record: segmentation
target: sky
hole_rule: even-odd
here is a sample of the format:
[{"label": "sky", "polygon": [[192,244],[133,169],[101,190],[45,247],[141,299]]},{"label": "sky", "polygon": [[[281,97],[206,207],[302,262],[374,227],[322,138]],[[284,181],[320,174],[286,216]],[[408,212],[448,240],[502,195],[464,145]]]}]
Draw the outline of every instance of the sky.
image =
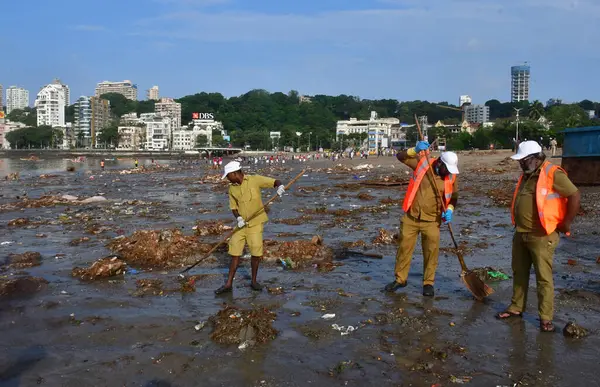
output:
[{"label": "sky", "polygon": [[491,99],[510,101],[510,67],[528,61],[531,67],[531,100],[557,98],[571,102],[586,99],[600,101],[600,50],[597,39],[600,35],[600,0],[306,0],[298,1],[266,0],[113,0],[93,1],[71,0],[9,1],[2,9],[0,24],[3,38],[0,65],[0,83],[5,87],[16,85],[30,89],[31,103],[42,86],[58,78],[71,87],[71,103],[80,95],[93,95],[97,82],[130,80],[139,86],[139,99],[144,99],[146,89],[159,85],[161,96],[177,98],[199,92],[219,92],[229,97],[258,88],[273,92],[295,90],[304,95],[326,94],[330,95],[347,94],[369,99],[390,98],[402,100],[448,101],[456,105],[460,95],[469,94],[476,104]]}]

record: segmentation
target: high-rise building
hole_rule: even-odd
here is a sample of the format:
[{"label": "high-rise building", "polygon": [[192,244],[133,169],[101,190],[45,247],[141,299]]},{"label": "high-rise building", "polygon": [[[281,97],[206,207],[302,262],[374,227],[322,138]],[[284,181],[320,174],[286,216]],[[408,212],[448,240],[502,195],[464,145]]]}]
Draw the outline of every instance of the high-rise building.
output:
[{"label": "high-rise building", "polygon": [[179,129],[181,126],[181,104],[175,101],[171,98],[161,98],[160,101],[155,104],[155,112],[161,116],[170,118],[172,121],[172,127],[175,129]]},{"label": "high-rise building", "polygon": [[464,107],[465,116],[465,120],[470,123],[484,123],[489,122],[490,110],[489,106],[481,105],[468,105]]},{"label": "high-rise building", "polygon": [[75,109],[73,130],[77,144],[77,146],[90,146],[95,147],[99,145],[97,139],[104,128],[110,124],[111,117],[110,112],[110,104],[108,100],[103,99],[96,97],[91,97],[81,96],[75,103]]},{"label": "high-rise building", "polygon": [[459,98],[459,105],[457,106],[461,107],[466,104],[471,104],[472,102],[472,98],[468,95],[461,95]]},{"label": "high-rise building", "polygon": [[153,87],[147,90],[147,99],[150,100],[159,100],[159,87],[157,86],[153,86]]},{"label": "high-rise building", "polygon": [[56,78],[55,78],[52,83],[53,84],[58,86],[62,89],[64,94],[65,103],[68,107],[70,104],[70,91],[69,87],[61,82],[60,79]]},{"label": "high-rise building", "polygon": [[515,102],[528,101],[530,93],[530,66],[525,63],[524,65],[514,66],[511,67],[511,102]]},{"label": "high-rise building", "polygon": [[137,100],[138,95],[138,91],[137,86],[130,81],[126,80],[121,82],[117,82],[105,81],[98,83],[95,92],[95,96],[100,98],[103,94],[112,93],[117,93],[122,95],[131,100]]},{"label": "high-rise building", "polygon": [[29,106],[29,91],[23,88],[15,86],[10,86],[6,91],[6,103],[7,109],[6,114],[10,113],[13,109],[23,109]]},{"label": "high-rise building", "polygon": [[35,102],[35,106],[37,110],[37,125],[39,126],[46,125],[54,127],[65,127],[65,111],[66,103],[65,99],[66,95],[63,85],[52,83],[42,88],[38,94]]},{"label": "high-rise building", "polygon": [[3,101],[4,103],[3,98],[3,87],[0,83],[0,111],[3,112],[3,105],[4,107]]}]

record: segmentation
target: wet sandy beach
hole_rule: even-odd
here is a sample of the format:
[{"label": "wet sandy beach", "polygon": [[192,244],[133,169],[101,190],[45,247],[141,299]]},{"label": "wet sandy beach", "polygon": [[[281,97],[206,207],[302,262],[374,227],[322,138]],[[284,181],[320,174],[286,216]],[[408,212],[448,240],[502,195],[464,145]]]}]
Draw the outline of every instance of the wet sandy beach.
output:
[{"label": "wet sandy beach", "polygon": [[[383,286],[393,279],[395,244],[373,244],[382,229],[396,233],[402,213],[400,203],[407,185],[376,186],[364,182],[408,181],[407,168],[390,156],[365,160],[319,161],[271,167],[259,164],[248,169],[287,181],[306,167],[308,171],[285,196],[271,206],[264,239],[279,241],[309,240],[316,235],[322,236],[324,245],[337,251],[350,244],[384,256],[382,260],[356,255],[338,256],[326,271],[312,264],[292,271],[275,262],[262,265],[258,280],[274,291],[252,292],[249,288],[249,258],[239,268],[232,294],[216,297],[212,291],[222,284],[227,273],[228,257],[222,249],[189,273],[197,276],[195,291],[140,295],[137,280],[160,279],[167,286],[176,287],[179,270],[130,265],[124,275],[93,281],[83,281],[71,275],[73,267],[86,267],[113,252],[105,246],[116,237],[129,237],[137,230],[179,229],[186,235],[193,235],[196,221],[222,220],[233,227],[234,220],[228,208],[226,186],[205,177],[219,173],[202,164],[161,161],[162,168],[149,167],[142,173],[123,173],[133,165],[130,159],[107,163],[107,171],[101,172],[98,160],[90,159],[69,174],[60,162],[41,168],[24,166],[20,181],[0,181],[0,263],[11,254],[40,252],[41,264],[31,267],[5,267],[0,273],[3,281],[28,276],[46,279],[46,284],[0,296],[0,386],[334,386],[338,385],[441,386],[464,384],[475,386],[557,386],[600,385],[597,369],[599,355],[600,289],[599,187],[582,187],[582,214],[575,220],[572,238],[562,238],[555,256],[556,334],[539,333],[535,281],[532,275],[526,317],[517,321],[497,321],[493,315],[507,306],[511,295],[511,280],[488,282],[496,291],[483,303],[475,301],[459,279],[460,267],[451,250],[441,252],[436,281],[436,297],[428,300],[421,295],[422,258],[418,244],[413,260],[408,287],[392,295],[381,293]],[[494,267],[509,274],[512,231],[508,206],[518,174],[518,166],[504,160],[511,152],[485,153],[460,154],[460,196],[453,227],[467,252],[465,257],[469,268]],[[273,327],[279,332],[273,341],[243,349],[215,343],[210,337],[213,328],[208,320],[227,304],[244,308],[268,308],[277,315]],[[31,208],[13,206],[27,198],[67,195],[85,198],[101,194],[107,201],[89,204],[60,204]],[[590,335],[581,339],[565,338],[560,331],[569,320],[588,328]],[[223,235],[198,236],[201,243],[216,243]],[[442,247],[450,248],[450,236],[442,230]],[[355,329],[343,336],[332,324]],[[9,226],[10,220],[27,219],[25,224]],[[264,190],[265,199],[274,194],[274,190]],[[322,319],[323,314],[336,314],[331,320]],[[364,163],[373,167],[353,170]],[[141,165],[151,165],[150,160],[140,160]]]}]

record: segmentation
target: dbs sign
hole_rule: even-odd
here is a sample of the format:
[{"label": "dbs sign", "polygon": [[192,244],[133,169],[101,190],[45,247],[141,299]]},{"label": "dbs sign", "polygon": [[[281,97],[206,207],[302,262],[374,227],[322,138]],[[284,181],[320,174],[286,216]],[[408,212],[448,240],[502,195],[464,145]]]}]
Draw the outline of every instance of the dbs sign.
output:
[{"label": "dbs sign", "polygon": [[195,112],[193,113],[192,114],[192,119],[205,119],[210,120],[214,119],[214,114],[212,113],[201,113]]}]

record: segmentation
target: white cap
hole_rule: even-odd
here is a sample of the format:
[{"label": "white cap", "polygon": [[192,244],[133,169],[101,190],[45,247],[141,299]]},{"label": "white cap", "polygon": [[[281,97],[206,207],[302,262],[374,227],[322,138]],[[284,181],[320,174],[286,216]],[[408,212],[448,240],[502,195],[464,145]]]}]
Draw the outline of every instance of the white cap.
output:
[{"label": "white cap", "polygon": [[441,153],[440,159],[446,166],[449,172],[456,175],[459,174],[458,165],[458,157],[456,153],[452,152],[448,151],[450,152],[445,152]]},{"label": "white cap", "polygon": [[520,160],[530,155],[541,153],[542,149],[540,145],[535,141],[525,141],[521,143],[520,142],[517,153],[510,158],[516,160]]},{"label": "white cap", "polygon": [[239,162],[237,161],[232,161],[225,165],[224,169],[224,173],[222,177],[222,179],[225,179],[229,173],[241,170],[241,166]]}]

